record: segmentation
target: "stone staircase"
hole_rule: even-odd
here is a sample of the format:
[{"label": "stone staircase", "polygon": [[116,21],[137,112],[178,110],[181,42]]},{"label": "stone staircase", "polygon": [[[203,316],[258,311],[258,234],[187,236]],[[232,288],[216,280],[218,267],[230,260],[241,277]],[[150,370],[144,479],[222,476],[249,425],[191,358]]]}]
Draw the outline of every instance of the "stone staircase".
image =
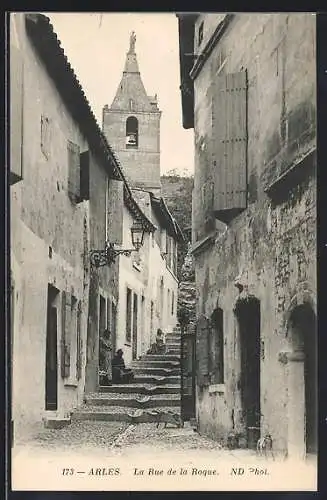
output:
[{"label": "stone staircase", "polygon": [[140,359],[133,361],[130,367],[133,369],[135,377],[132,384],[120,384],[100,387],[99,393],[85,395],[85,404],[72,414],[72,420],[124,421],[132,423],[151,422],[160,422],[165,421],[173,423],[180,422],[181,401],[180,358],[181,337],[180,328],[175,326],[172,333],[166,334],[166,353],[161,355],[145,354]]}]

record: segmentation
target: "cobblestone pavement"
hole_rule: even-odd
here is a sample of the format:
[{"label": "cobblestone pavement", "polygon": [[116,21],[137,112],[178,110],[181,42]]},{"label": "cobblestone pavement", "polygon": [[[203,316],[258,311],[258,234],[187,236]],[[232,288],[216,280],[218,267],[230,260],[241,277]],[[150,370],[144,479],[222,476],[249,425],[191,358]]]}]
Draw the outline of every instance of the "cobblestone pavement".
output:
[{"label": "cobblestone pavement", "polygon": [[178,454],[186,455],[195,451],[217,456],[228,455],[232,458],[237,455],[252,456],[253,452],[246,450],[231,451],[223,449],[218,442],[198,434],[187,422],[182,429],[167,425],[166,429],[162,423],[158,429],[156,423],[144,423],[133,425],[121,422],[73,421],[70,425],[61,429],[45,429],[42,424],[24,429],[15,440],[15,448],[19,450],[29,448],[41,453],[45,451],[50,454],[54,452],[71,452],[75,454],[83,453],[84,457],[88,449],[90,453],[99,453],[105,456],[116,455],[124,456],[139,455]]},{"label": "cobblestone pavement", "polygon": [[69,450],[78,452],[82,447],[85,453],[85,448],[94,449],[101,449],[109,447],[114,441],[129,425],[128,423],[120,422],[73,421],[71,424],[61,429],[49,429],[40,424],[35,425],[20,431],[15,439],[15,447],[20,448],[31,448],[46,449],[50,451],[67,451]]}]

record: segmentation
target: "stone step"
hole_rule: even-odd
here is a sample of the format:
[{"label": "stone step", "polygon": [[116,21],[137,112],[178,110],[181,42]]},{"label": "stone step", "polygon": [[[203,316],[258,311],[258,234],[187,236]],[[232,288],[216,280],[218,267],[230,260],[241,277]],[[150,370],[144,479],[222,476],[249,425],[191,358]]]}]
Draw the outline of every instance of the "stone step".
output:
[{"label": "stone step", "polygon": [[151,375],[156,376],[175,376],[180,374],[180,367],[171,369],[156,367],[141,367],[135,366],[133,369],[135,376],[141,374]]},{"label": "stone step", "polygon": [[173,354],[162,354],[158,355],[152,354],[147,354],[141,357],[140,360],[144,361],[142,360],[148,361],[146,360],[153,361],[167,361],[178,362],[178,364],[180,360],[179,356],[177,356]]},{"label": "stone step", "polygon": [[132,408],[141,408],[170,407],[179,407],[181,403],[180,396],[179,394],[158,395],[150,396],[146,396],[138,394],[112,394],[109,393],[105,394],[96,394],[85,398],[85,409],[89,406],[102,406],[100,407],[122,406]]},{"label": "stone step", "polygon": [[181,365],[179,361],[173,361],[175,362],[170,361],[152,360],[147,360],[139,359],[141,360],[134,361],[131,363],[130,368],[152,367],[155,368],[165,368],[172,369],[177,368]]},{"label": "stone step", "polygon": [[168,332],[165,337],[166,339],[172,337],[179,337],[180,339],[181,335],[181,332],[180,331],[177,331],[173,332]]},{"label": "stone step", "polygon": [[151,395],[152,394],[180,394],[180,384],[164,384],[160,385],[141,383],[135,383],[131,384],[118,384],[107,386],[99,386],[99,393],[107,393],[128,394],[135,393]]},{"label": "stone step", "polygon": [[178,375],[166,376],[157,376],[149,374],[143,373],[135,376],[134,381],[136,383],[147,383],[155,385],[174,384],[180,384],[180,376]]},{"label": "stone step", "polygon": [[103,407],[95,406],[89,406],[85,407],[81,407],[72,414],[72,420],[106,421],[120,421],[132,423],[158,422],[167,421],[170,423],[174,423],[180,421],[180,412],[178,408],[174,409],[170,407],[160,407],[142,410],[143,409],[133,409],[127,410],[126,407],[120,406]]},{"label": "stone step", "polygon": [[170,347],[169,350],[169,354],[180,357],[181,352],[181,348],[180,346],[178,347]]}]

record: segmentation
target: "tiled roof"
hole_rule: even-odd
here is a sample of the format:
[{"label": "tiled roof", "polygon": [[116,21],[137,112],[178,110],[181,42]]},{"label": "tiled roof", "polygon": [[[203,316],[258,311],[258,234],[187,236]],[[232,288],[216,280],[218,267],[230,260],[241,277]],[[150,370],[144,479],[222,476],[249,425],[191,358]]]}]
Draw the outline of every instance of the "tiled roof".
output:
[{"label": "tiled roof", "polygon": [[170,212],[163,198],[158,198],[151,194],[151,204],[157,217],[164,228],[167,229],[168,233],[178,241],[181,242],[185,242],[185,239],[183,233],[178,224]]}]

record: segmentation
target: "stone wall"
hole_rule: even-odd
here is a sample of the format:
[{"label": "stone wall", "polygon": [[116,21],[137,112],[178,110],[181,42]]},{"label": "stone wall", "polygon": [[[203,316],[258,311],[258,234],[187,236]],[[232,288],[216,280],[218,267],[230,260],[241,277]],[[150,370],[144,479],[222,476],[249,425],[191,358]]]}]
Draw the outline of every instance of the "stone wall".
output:
[{"label": "stone wall", "polygon": [[[84,368],[87,329],[88,295],[88,271],[85,266],[84,254],[88,250],[89,234],[89,214],[87,202],[73,203],[68,196],[68,164],[67,141],[70,140],[79,145],[82,151],[87,149],[88,145],[78,126],[65,106],[54,83],[50,80],[43,64],[26,34],[23,14],[17,14],[17,33],[24,60],[23,180],[10,187],[11,205],[11,266],[13,290],[12,317],[13,361],[12,382],[13,386],[12,417],[16,423],[40,421],[45,414],[45,381],[47,322],[47,296],[49,283],[58,290],[56,305],[58,312],[57,348],[58,356],[58,413],[62,415],[71,410],[83,401],[84,369],[80,380],[62,379],[61,374],[61,291],[71,292],[82,305],[81,330],[82,362]],[[45,154],[41,146],[41,115],[49,120],[51,141]]]},{"label": "stone wall", "polygon": [[[234,19],[195,80],[195,138],[196,148],[194,190],[194,199],[201,199],[200,189],[207,175],[202,168],[200,145],[211,140],[211,83],[218,70],[227,73],[246,69],[248,74],[248,189],[247,209],[235,218],[226,228],[218,222],[219,229],[212,243],[195,252],[196,287],[198,291],[197,314],[204,314],[209,317],[217,305],[224,310],[224,330],[225,382],[223,390],[216,392],[198,388],[197,397],[197,414],[201,432],[220,437],[241,426],[242,413],[240,393],[240,352],[238,326],[233,309],[239,297],[239,292],[235,285],[236,278],[246,286],[247,291],[260,301],[261,319],[260,329],[261,397],[261,432],[271,431],[277,449],[287,449],[288,423],[288,389],[286,368],[279,362],[278,353],[289,346],[284,322],[294,297],[299,291],[306,288],[314,303],[316,286],[316,238],[315,219],[316,188],[314,156],[309,156],[309,160],[300,165],[303,174],[301,180],[288,181],[287,188],[279,192],[276,200],[265,192],[266,188],[315,147],[315,18],[310,14],[240,14]],[[195,205],[194,218],[200,217]]]}]

